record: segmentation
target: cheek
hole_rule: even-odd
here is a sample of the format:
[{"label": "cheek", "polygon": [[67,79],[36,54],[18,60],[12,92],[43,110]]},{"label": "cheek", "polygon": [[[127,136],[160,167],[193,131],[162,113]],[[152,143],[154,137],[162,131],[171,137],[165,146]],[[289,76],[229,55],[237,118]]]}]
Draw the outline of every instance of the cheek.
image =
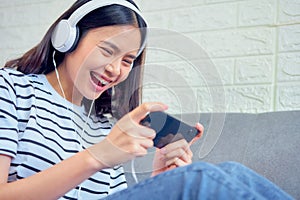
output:
[{"label": "cheek", "polygon": [[117,82],[118,83],[122,82],[127,79],[131,70],[127,69],[126,69],[122,71],[120,76]]},{"label": "cheek", "polygon": [[74,63],[73,65],[69,66],[71,78],[72,79],[76,82],[79,82],[85,77],[87,76],[84,74],[86,74],[85,70],[86,66],[86,63],[82,62],[84,63],[77,62],[79,63]]},{"label": "cheek", "polygon": [[102,56],[99,56],[99,52],[95,49],[94,49],[87,54],[86,55],[83,59],[83,62],[82,62],[84,66],[87,66],[91,68],[96,67],[98,67],[101,62],[104,59],[100,57]]},{"label": "cheek", "polygon": [[85,70],[93,61],[89,58],[90,56],[88,55],[80,54],[80,52],[75,52],[70,54],[66,67],[67,66],[71,79],[75,80],[79,81],[78,80],[83,78],[85,71]]}]

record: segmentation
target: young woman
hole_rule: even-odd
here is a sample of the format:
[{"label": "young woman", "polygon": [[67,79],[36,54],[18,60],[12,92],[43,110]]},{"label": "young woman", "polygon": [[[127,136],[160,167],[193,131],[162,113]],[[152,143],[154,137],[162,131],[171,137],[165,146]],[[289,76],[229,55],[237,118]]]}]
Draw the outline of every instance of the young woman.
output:
[{"label": "young woman", "polygon": [[[167,110],[167,106],[158,102],[140,104],[142,76],[147,28],[146,22],[134,3],[130,0],[78,0],[51,26],[45,36],[39,44],[27,52],[20,58],[7,62],[4,69],[0,70],[0,149],[0,199],[99,199],[105,197],[115,199],[140,199],[147,195],[156,199],[179,199],[204,198],[214,194],[218,197],[241,197],[246,194],[250,197],[262,197],[267,192],[259,192],[246,182],[252,179],[260,185],[264,183],[266,187],[274,188],[273,197],[289,197],[270,183],[239,165],[232,163],[222,167],[201,163],[190,165],[186,168],[180,166],[191,164],[192,153],[187,142],[182,140],[172,143],[157,151],[153,163],[153,178],[132,188],[126,189],[126,181],[121,164],[147,153],[147,149],[153,146],[153,139],[156,133],[151,129],[140,125],[140,121],[150,112]],[[119,120],[112,126],[105,115],[109,113]],[[234,171],[245,174],[244,183],[234,176]],[[200,137],[203,131],[203,126],[196,124]],[[229,171],[232,167],[239,170]],[[163,175],[156,175],[166,171]],[[224,177],[226,181],[220,182]],[[173,188],[175,192],[169,192]]]}]

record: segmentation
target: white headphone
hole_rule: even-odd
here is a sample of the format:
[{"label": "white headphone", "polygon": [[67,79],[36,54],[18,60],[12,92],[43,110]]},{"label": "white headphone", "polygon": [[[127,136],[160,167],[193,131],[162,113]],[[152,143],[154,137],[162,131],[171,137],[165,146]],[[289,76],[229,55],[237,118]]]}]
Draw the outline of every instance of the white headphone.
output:
[{"label": "white headphone", "polygon": [[101,7],[102,7],[115,4],[117,5],[121,5],[130,9],[139,15],[144,21],[146,24],[146,20],[143,17],[141,13],[134,5],[129,2],[125,0],[91,0],[83,5],[73,12],[71,16],[67,19],[64,19],[59,22],[55,28],[53,33],[51,37],[51,41],[54,48],[60,52],[65,53],[63,52],[68,52],[77,42],[79,35],[78,27],[76,26],[79,21],[86,15],[92,11]]}]

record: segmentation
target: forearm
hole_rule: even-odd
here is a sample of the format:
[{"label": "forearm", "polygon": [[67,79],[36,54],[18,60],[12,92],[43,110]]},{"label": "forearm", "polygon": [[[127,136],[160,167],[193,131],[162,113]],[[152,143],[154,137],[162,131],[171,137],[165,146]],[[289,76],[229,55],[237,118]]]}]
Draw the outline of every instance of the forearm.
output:
[{"label": "forearm", "polygon": [[4,200],[9,199],[57,199],[62,196],[70,190],[75,187],[93,174],[104,167],[97,161],[86,151],[83,151],[57,164],[52,167],[34,175],[24,179],[10,183],[0,184],[0,199]]}]

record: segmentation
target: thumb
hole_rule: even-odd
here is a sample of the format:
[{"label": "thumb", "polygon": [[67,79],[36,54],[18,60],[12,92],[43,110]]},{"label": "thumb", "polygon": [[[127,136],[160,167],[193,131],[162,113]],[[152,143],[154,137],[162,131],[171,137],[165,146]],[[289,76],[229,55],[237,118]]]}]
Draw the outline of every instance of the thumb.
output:
[{"label": "thumb", "polygon": [[146,102],[148,103],[144,103],[139,106],[132,111],[131,114],[132,119],[139,121],[145,117],[149,112],[162,111],[167,110],[168,108],[168,106],[160,102]]},{"label": "thumb", "polygon": [[204,128],[202,124],[198,123],[196,125],[197,130],[198,128],[199,134],[198,135],[194,137],[190,143],[191,144],[192,144],[202,137],[204,130]]}]

